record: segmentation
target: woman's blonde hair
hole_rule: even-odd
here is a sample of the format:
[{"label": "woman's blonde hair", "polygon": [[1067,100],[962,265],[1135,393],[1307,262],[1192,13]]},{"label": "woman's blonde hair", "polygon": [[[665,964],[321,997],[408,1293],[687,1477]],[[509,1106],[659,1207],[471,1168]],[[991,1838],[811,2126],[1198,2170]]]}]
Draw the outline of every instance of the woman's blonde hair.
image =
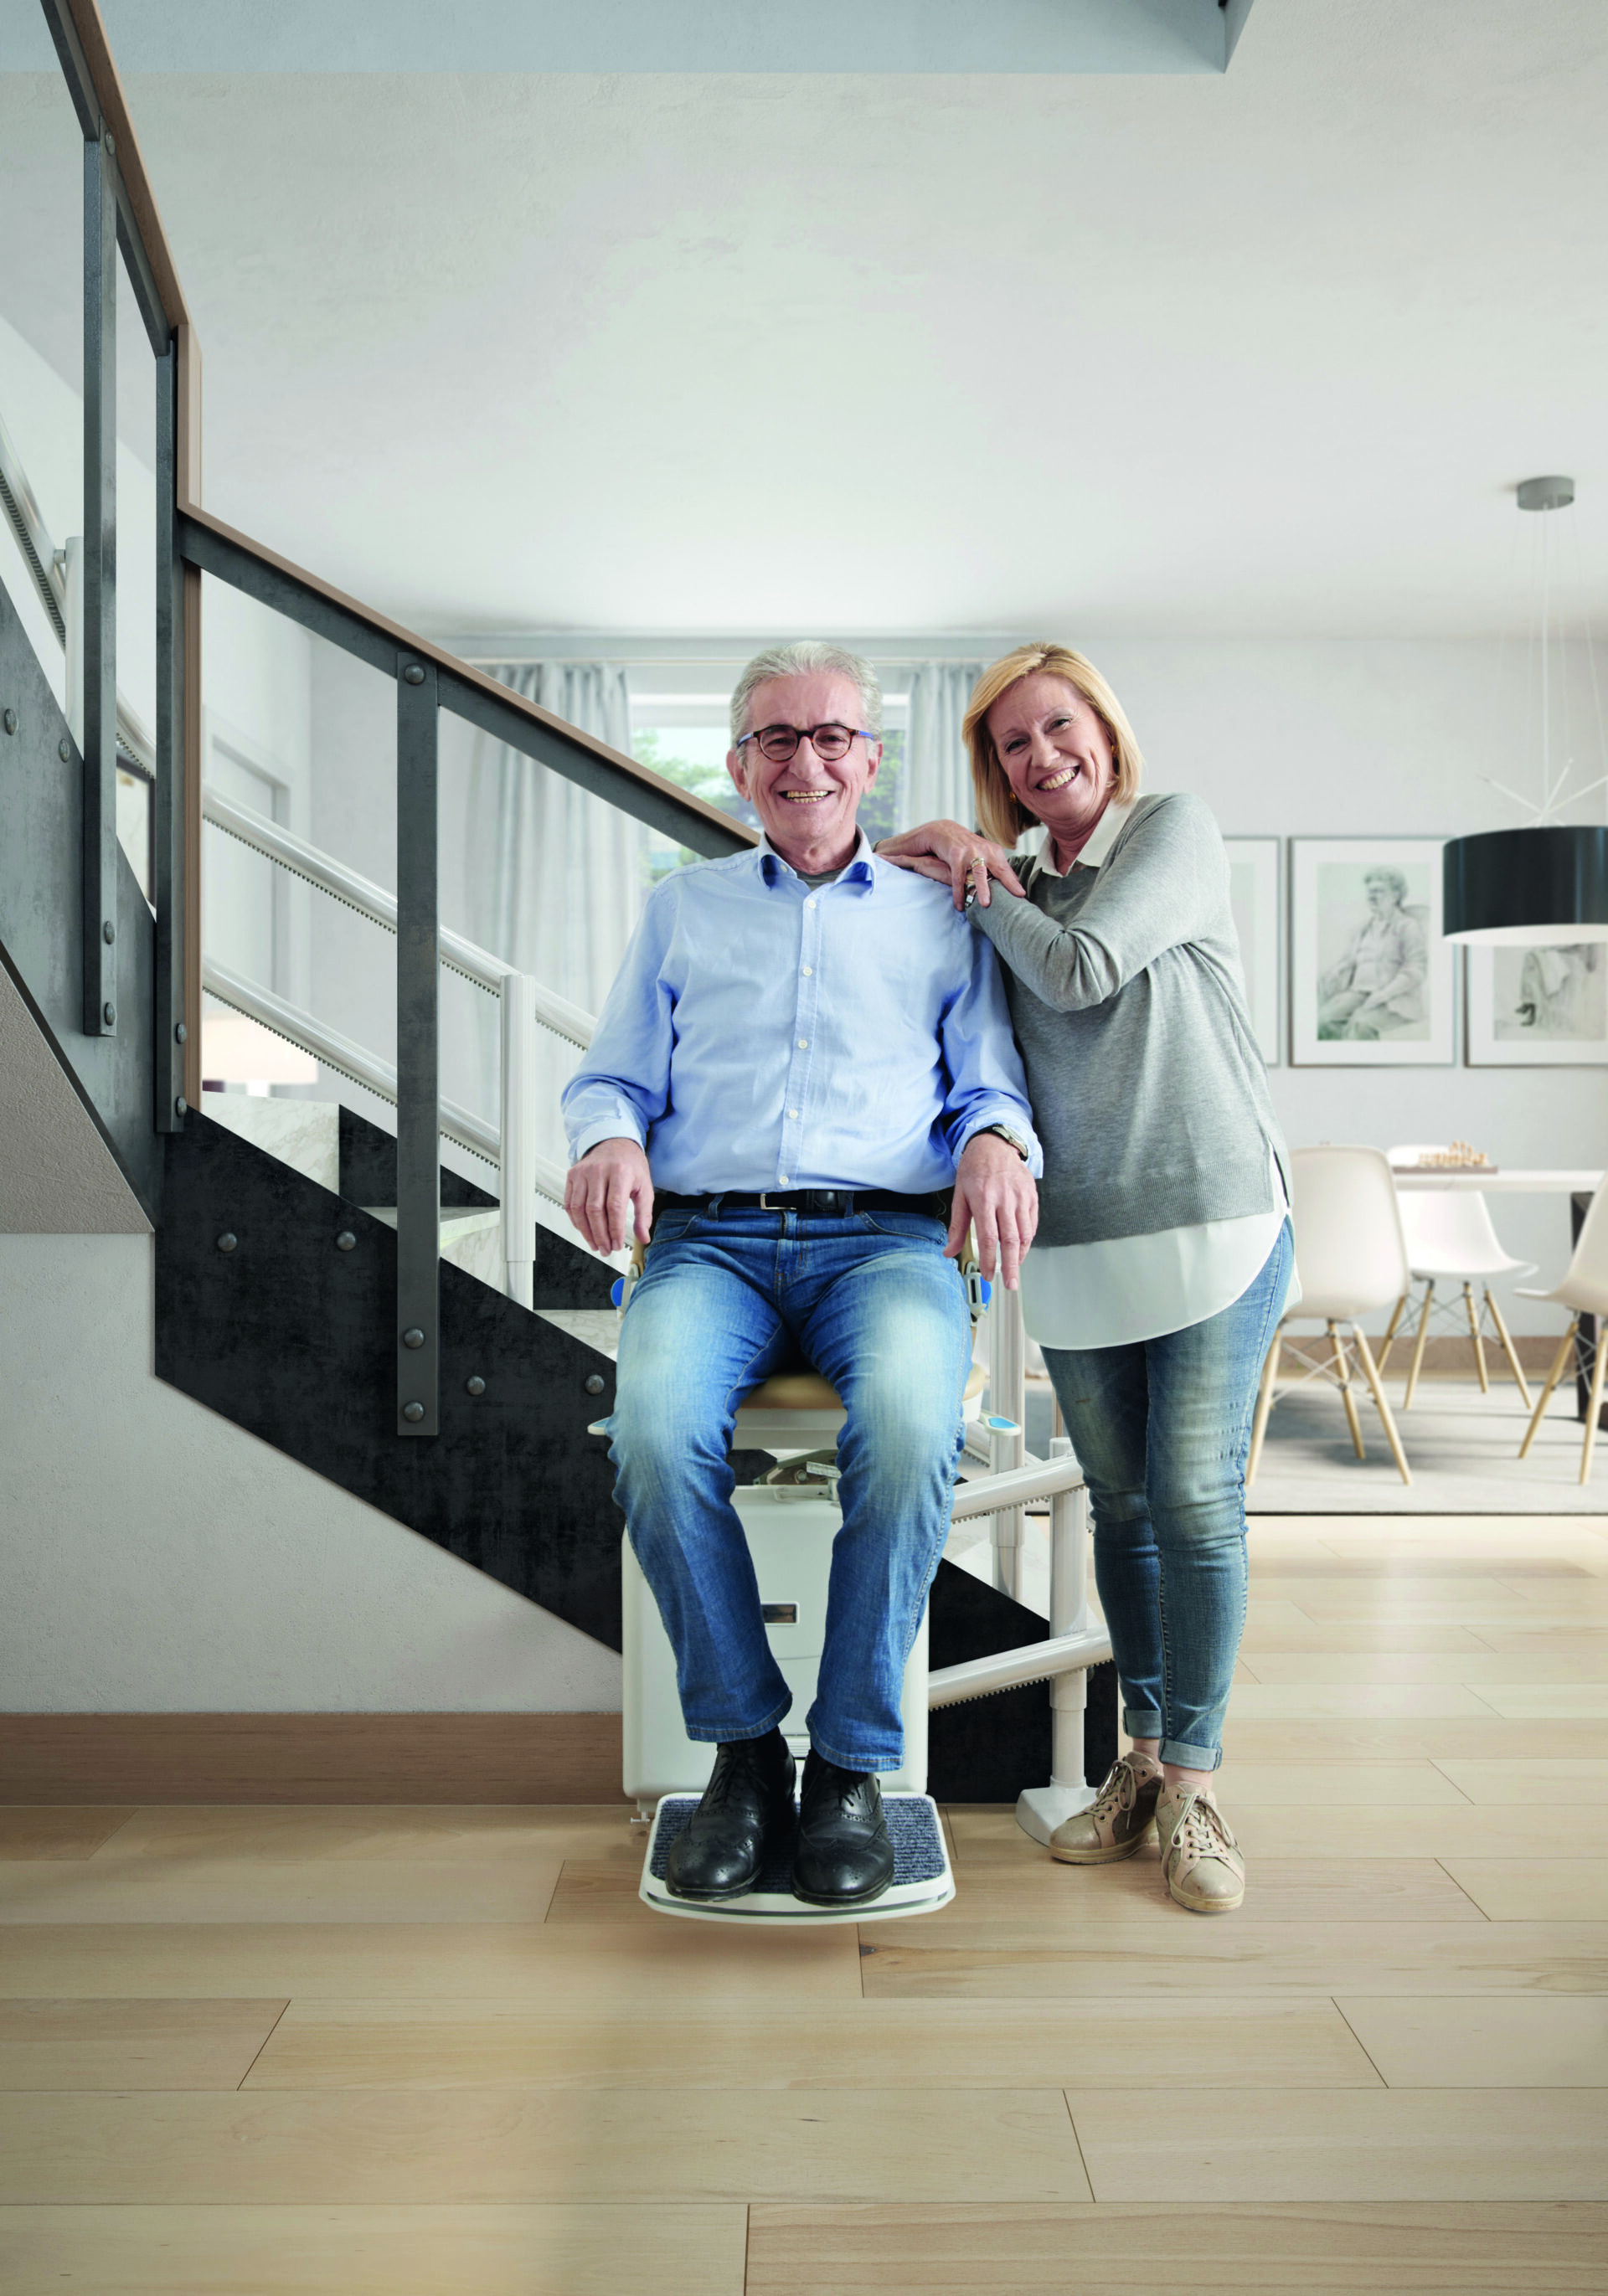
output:
[{"label": "woman's blonde hair", "polygon": [[1065,680],[1079,693],[1100,717],[1111,742],[1116,772],[1112,801],[1128,805],[1137,794],[1144,760],[1129,722],[1110,685],[1095,666],[1072,649],[1047,641],[1021,645],[984,670],[972,691],[963,724],[963,735],[969,750],[979,824],[986,835],[1009,849],[1038,818],[1018,800],[1000,762],[987,723],[990,709],[1007,692],[1024,678],[1041,672]]}]

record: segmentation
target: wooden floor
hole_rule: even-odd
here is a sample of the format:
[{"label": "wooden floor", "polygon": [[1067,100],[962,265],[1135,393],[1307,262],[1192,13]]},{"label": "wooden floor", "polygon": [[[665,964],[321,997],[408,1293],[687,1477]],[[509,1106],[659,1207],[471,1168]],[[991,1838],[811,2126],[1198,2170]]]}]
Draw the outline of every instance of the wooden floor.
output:
[{"label": "wooden floor", "polygon": [[0,1809],[0,2287],[10,2296],[1019,2296],[1107,2291],[1608,2291],[1608,1521],[1263,1521],[1221,1799],[1249,1854],[1243,1913],[1204,1921],[1163,1899],[1153,1851],[1105,1874],[1056,1867],[997,1809],[948,1812],[960,1895],[940,1915],[804,1936],[761,1936],[652,1916],[635,1898],[642,1846],[623,1809],[275,1807]]}]

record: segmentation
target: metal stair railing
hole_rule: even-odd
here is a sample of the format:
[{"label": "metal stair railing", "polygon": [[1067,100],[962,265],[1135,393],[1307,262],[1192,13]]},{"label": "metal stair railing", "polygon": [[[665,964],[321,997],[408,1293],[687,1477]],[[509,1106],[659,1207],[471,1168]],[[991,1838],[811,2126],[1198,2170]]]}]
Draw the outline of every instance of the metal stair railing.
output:
[{"label": "metal stair railing", "polygon": [[[37,577],[53,630],[81,627],[81,899],[78,927],[82,1035],[98,1040],[151,1027],[152,1014],[127,1011],[118,994],[117,681],[118,269],[119,255],[156,367],[156,712],[153,800],[154,1019],[150,1122],[155,1135],[180,1134],[201,1090],[202,576],[212,576],[392,680],[397,704],[398,883],[389,922],[397,939],[397,1281],[393,1332],[381,1341],[395,1357],[397,1438],[430,1439],[439,1431],[439,960],[438,850],[439,719],[443,709],[703,856],[726,857],[756,842],[747,828],[206,512],[201,505],[201,350],[96,0],[40,0],[83,138],[84,404],[82,612],[69,609],[73,568],[58,568],[42,524],[9,477],[7,512]],[[510,1106],[522,1101],[536,1025],[553,1025],[558,1003],[515,980],[501,996]],[[534,1144],[515,1120],[513,1141],[497,1143],[509,1205],[532,1203],[537,1180]]]}]

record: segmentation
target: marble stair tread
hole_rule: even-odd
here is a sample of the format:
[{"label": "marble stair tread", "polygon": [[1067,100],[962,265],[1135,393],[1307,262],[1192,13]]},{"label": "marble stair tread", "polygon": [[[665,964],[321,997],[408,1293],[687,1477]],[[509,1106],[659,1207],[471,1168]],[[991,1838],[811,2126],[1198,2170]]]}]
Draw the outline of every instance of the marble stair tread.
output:
[{"label": "marble stair tread", "polygon": [[[461,1208],[442,1207],[439,1217],[442,1237],[456,1239],[484,1229],[498,1227],[501,1218],[500,1208],[493,1206]],[[394,1229],[398,1224],[397,1207],[362,1206],[366,1215]]]},{"label": "marble stair tread", "polygon": [[584,1309],[546,1309],[536,1311],[549,1324],[611,1361],[618,1357],[619,1316],[612,1308]]},{"label": "marble stair tread", "polygon": [[280,1100],[232,1091],[207,1091],[203,1095],[200,1112],[240,1136],[332,1193],[340,1193],[340,1103]]}]

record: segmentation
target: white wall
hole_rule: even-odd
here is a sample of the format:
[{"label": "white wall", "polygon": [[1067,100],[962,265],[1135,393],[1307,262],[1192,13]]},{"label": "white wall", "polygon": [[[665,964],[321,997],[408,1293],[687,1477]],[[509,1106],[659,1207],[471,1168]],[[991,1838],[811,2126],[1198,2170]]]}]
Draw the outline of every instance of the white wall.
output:
[{"label": "white wall", "polygon": [[152,1374],[153,1244],[144,1236],[0,1235],[0,1391],[6,1398],[0,1532],[6,1588],[0,1603],[0,1707],[12,1711],[614,1710],[619,1704],[619,1656],[160,1382]]}]

